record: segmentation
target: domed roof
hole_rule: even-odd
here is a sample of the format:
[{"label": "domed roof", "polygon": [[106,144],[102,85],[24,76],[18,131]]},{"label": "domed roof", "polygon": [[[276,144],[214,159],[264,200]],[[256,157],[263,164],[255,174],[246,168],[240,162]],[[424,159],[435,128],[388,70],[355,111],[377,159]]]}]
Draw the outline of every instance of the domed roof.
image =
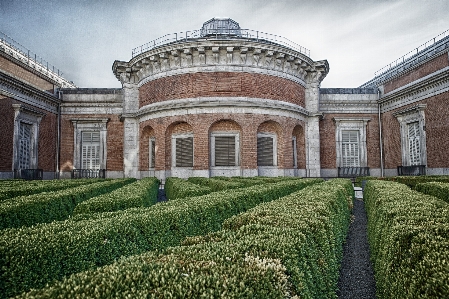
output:
[{"label": "domed roof", "polygon": [[239,24],[235,21],[229,18],[213,18],[203,24],[200,34],[202,37],[212,35],[233,35],[240,36],[241,34],[240,28]]}]

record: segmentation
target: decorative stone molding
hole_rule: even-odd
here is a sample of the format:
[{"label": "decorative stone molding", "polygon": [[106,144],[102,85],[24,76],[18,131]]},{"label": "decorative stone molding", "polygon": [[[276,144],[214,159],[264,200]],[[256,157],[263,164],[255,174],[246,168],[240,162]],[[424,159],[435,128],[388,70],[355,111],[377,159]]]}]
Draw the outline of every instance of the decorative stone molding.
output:
[{"label": "decorative stone molding", "polygon": [[406,85],[382,96],[379,100],[381,107],[381,111],[382,113],[390,111],[406,105],[408,105],[445,92],[449,92],[449,66]]},{"label": "decorative stone molding", "polygon": [[0,72],[0,94],[17,100],[26,104],[34,106],[52,113],[57,113],[57,107],[61,100],[49,93],[40,90],[24,83],[6,74]]},{"label": "decorative stone molding", "polygon": [[401,140],[402,166],[408,166],[412,165],[410,160],[410,156],[408,134],[408,125],[415,122],[418,122],[420,136],[419,140],[420,146],[421,161],[420,165],[427,165],[426,135],[425,122],[425,110],[427,106],[426,104],[418,104],[413,106],[405,108],[392,114],[396,117],[400,124]]},{"label": "decorative stone molding", "polygon": [[377,94],[322,94],[321,92],[320,96],[319,107],[319,111],[326,113],[378,113]]},{"label": "decorative stone molding", "polygon": [[82,135],[83,131],[100,131],[100,169],[106,169],[107,153],[107,123],[109,120],[109,118],[74,118],[69,120],[73,123],[74,131],[74,155],[73,164],[75,169],[81,169],[81,157]]},{"label": "decorative stone molding", "polygon": [[19,131],[21,123],[24,123],[31,126],[30,159],[30,169],[34,169],[38,168],[38,152],[39,130],[39,126],[42,119],[45,115],[45,113],[28,106],[21,104],[12,104],[14,111],[14,120],[13,155],[13,166],[12,170],[19,168],[19,150],[20,146]]},{"label": "decorative stone molding", "polygon": [[289,79],[299,83],[305,86],[306,80],[312,82],[321,82],[330,70],[326,61],[315,62],[305,55],[283,46],[274,44],[269,45],[255,41],[229,40],[223,41],[199,39],[195,42],[188,42],[173,44],[168,44],[143,53],[135,57],[128,62],[115,61],[113,65],[113,72],[122,83],[136,83],[140,86],[148,82],[162,77],[185,73],[200,72],[238,71],[262,73]]},{"label": "decorative stone molding", "polygon": [[360,167],[367,167],[367,158],[366,135],[366,127],[368,122],[371,118],[356,117],[352,118],[348,117],[334,117],[333,119],[336,125],[335,137],[336,143],[336,164],[338,167],[342,167],[342,159],[343,155],[342,150],[342,131],[346,130],[357,131],[359,132],[359,149]]},{"label": "decorative stone molding", "polygon": [[286,102],[256,98],[236,97],[202,97],[198,98],[193,98],[178,100],[172,100],[151,104],[140,108],[138,113],[123,115],[127,117],[137,117],[141,123],[146,120],[172,116],[193,114],[216,113],[240,113],[263,114],[296,118],[306,121],[309,114],[303,107]]}]

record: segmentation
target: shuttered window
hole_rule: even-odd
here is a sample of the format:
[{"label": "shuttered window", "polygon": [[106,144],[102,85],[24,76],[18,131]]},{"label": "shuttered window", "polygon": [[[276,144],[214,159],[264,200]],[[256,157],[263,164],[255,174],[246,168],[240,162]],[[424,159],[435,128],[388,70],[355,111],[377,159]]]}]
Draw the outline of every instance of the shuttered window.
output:
[{"label": "shuttered window", "polygon": [[149,168],[154,168],[155,166],[155,140],[154,138],[150,138],[149,143]]},{"label": "shuttered window", "polygon": [[193,137],[176,137],[175,140],[175,166],[178,167],[193,167]]},{"label": "shuttered window", "polygon": [[421,163],[420,143],[420,139],[419,122],[415,122],[408,124],[408,136],[410,164],[411,165],[420,165]]},{"label": "shuttered window", "polygon": [[292,165],[295,169],[297,166],[297,148],[296,137],[292,137],[292,148],[293,158],[292,156],[293,160],[293,165]]},{"label": "shuttered window", "polygon": [[19,168],[22,169],[29,169],[30,167],[31,145],[31,132],[32,126],[21,122],[20,124],[19,131]]},{"label": "shuttered window", "polygon": [[82,142],[81,161],[81,169],[100,169],[100,132],[82,132],[82,137],[81,144]]},{"label": "shuttered window", "polygon": [[236,166],[236,136],[215,136],[215,166]]},{"label": "shuttered window", "polygon": [[257,160],[258,166],[274,166],[274,137],[268,136],[258,136],[257,141]]},{"label": "shuttered window", "polygon": [[360,167],[360,158],[359,131],[341,131],[342,137],[342,167]]}]

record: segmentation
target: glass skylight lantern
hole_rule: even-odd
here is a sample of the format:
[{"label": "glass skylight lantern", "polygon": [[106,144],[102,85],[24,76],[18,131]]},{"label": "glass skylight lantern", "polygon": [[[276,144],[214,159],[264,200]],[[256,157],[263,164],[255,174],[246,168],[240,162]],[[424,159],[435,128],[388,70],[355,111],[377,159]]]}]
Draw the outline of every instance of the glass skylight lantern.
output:
[{"label": "glass skylight lantern", "polygon": [[222,35],[241,36],[241,32],[239,24],[233,20],[229,18],[212,18],[212,19],[204,23],[201,29],[201,34],[200,32],[201,37],[212,36]]}]

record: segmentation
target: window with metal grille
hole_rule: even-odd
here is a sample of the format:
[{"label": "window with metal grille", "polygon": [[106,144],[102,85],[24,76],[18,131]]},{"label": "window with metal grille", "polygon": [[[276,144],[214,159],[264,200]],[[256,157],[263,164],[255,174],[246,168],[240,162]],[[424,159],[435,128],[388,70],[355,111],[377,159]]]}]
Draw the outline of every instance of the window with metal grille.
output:
[{"label": "window with metal grille", "polygon": [[420,165],[421,163],[420,141],[420,137],[419,122],[415,122],[408,124],[408,141],[409,149],[410,165]]},{"label": "window with metal grille", "polygon": [[191,137],[175,137],[175,167],[193,167],[193,136],[189,136]]},{"label": "window with metal grille", "polygon": [[20,124],[19,131],[19,169],[29,169],[30,167],[31,153],[31,139],[32,125],[21,122]]},{"label": "window with metal grille", "polygon": [[214,140],[215,154],[214,160],[215,166],[237,166],[236,151],[236,136],[214,136]]},{"label": "window with metal grille", "polygon": [[359,131],[341,131],[342,137],[342,167],[360,167],[360,160]]},{"label": "window with metal grille", "polygon": [[155,166],[155,138],[150,138],[149,141],[149,168],[154,168]]},{"label": "window with metal grille", "polygon": [[81,145],[82,149],[81,154],[81,169],[100,169],[100,132],[82,132],[82,136]]},{"label": "window with metal grille", "polygon": [[258,134],[257,143],[257,160],[258,166],[275,166],[276,161],[275,156],[275,140],[274,136],[268,136],[264,134]]}]

